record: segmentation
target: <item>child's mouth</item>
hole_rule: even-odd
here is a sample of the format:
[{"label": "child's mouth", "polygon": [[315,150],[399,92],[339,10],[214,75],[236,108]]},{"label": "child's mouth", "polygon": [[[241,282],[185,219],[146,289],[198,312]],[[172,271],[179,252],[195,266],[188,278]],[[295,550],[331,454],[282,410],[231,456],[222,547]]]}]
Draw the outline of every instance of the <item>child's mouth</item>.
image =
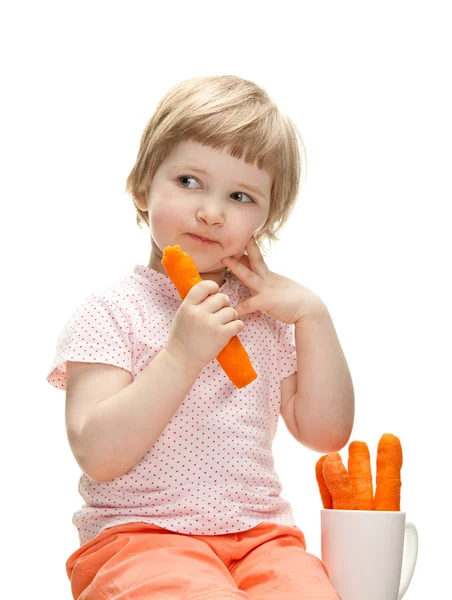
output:
[{"label": "child's mouth", "polygon": [[200,243],[206,245],[213,244],[217,243],[217,242],[200,238],[199,237],[192,234],[189,234],[191,237]]}]

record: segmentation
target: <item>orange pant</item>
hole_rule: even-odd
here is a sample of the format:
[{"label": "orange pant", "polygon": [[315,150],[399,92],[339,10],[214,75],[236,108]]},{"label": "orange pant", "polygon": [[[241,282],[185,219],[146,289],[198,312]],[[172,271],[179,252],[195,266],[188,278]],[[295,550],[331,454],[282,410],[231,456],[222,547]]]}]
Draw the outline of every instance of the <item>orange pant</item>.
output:
[{"label": "orange pant", "polygon": [[307,552],[303,533],[296,527],[267,523],[263,523],[245,532],[217,535],[190,535],[173,532],[154,525],[137,522],[108,528],[74,552],[67,561],[66,566],[74,600],[224,600],[228,599],[291,600],[338,600],[338,596],[328,577],[327,569],[319,558]]}]

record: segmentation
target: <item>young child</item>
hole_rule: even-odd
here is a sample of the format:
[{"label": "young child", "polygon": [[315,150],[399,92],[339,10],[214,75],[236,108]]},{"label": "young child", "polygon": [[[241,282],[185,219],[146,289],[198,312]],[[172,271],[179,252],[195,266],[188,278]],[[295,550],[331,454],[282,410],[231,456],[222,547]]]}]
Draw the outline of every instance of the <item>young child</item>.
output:
[{"label": "young child", "polygon": [[[66,428],[71,449],[82,471],[78,489],[85,503],[73,516],[81,545],[67,560],[66,567],[74,599],[295,599],[338,599],[321,559],[307,552],[303,533],[295,524],[289,503],[281,497],[281,484],[273,465],[272,446],[280,413],[292,435],[304,446],[321,453],[337,451],[347,443],[354,423],[354,397],[351,377],[328,310],[316,294],[295,281],[268,270],[259,243],[264,239],[273,240],[292,210],[300,188],[303,142],[293,122],[281,113],[265,91],[254,83],[235,76],[212,76],[188,80],[172,88],[157,107],[142,136],[136,162],[126,183],[137,212],[137,223],[149,225],[152,250],[148,265],[136,265],[132,273],[101,292],[88,296],[73,313],[63,330],[46,380],[66,393]],[[202,278],[182,301],[161,263],[164,247],[177,244],[193,258]],[[258,377],[240,390],[234,386],[215,359],[231,338],[238,334]]]}]

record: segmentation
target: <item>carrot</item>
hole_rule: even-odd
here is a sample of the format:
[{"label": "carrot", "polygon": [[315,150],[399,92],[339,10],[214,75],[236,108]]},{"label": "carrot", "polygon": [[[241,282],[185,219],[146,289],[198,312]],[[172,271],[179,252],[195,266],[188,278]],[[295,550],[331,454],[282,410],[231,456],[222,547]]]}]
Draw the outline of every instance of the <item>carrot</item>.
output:
[{"label": "carrot", "polygon": [[[162,263],[170,279],[177,289],[183,301],[193,286],[202,280],[195,264],[191,257],[186,253],[182,251],[179,245],[169,246],[164,247]],[[217,356],[218,362],[232,382],[237,388],[241,388],[247,385],[256,379],[257,375],[246,351],[239,339],[238,336],[233,336]]]},{"label": "carrot", "polygon": [[357,510],[374,510],[372,477],[370,461],[370,454],[366,442],[354,441],[349,446],[348,471],[350,478],[352,487],[356,498],[357,506]]},{"label": "carrot", "polygon": [[401,444],[399,438],[391,434],[387,433],[382,435],[378,445],[377,454],[377,471],[376,475],[375,510],[396,511],[400,511],[401,479],[401,470],[403,459]]},{"label": "carrot", "polygon": [[332,509],[333,507],[332,497],[326,484],[324,479],[323,472],[323,464],[328,455],[324,455],[317,461],[315,469],[316,474],[316,478],[318,485],[321,497],[323,508],[328,509]]},{"label": "carrot", "polygon": [[352,510],[356,510],[356,500],[351,483],[349,475],[338,452],[328,454],[323,464],[323,475],[327,486],[332,496],[333,505],[333,509]]}]

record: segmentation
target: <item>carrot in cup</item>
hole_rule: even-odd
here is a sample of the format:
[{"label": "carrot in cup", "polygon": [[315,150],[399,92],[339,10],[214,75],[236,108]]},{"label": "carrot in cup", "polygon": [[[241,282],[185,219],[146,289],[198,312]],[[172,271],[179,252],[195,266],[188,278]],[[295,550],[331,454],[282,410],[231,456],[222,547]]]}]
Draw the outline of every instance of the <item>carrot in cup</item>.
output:
[{"label": "carrot in cup", "polygon": [[378,444],[377,455],[376,490],[374,504],[375,510],[390,511],[400,511],[401,479],[401,469],[403,461],[402,448],[399,438],[391,434],[387,433],[382,435]]},{"label": "carrot in cup", "polygon": [[316,478],[318,485],[321,497],[322,503],[324,509],[333,509],[333,503],[331,494],[325,482],[323,474],[323,465],[328,455],[324,455],[317,461],[315,469],[316,474]]},{"label": "carrot in cup", "polygon": [[325,482],[332,496],[333,505],[333,509],[348,510],[356,510],[356,500],[351,483],[349,475],[338,452],[334,452],[327,455],[323,465],[323,474]]},{"label": "carrot in cup", "polygon": [[365,442],[353,441],[349,446],[348,471],[356,500],[356,506],[357,510],[374,510],[373,488],[369,449]]},{"label": "carrot in cup", "polygon": [[[177,289],[183,301],[193,286],[202,280],[195,264],[191,257],[186,253],[182,251],[179,245],[165,247],[163,253],[162,263],[170,279]],[[247,385],[256,379],[257,375],[246,351],[239,339],[238,336],[233,336],[219,354],[216,358],[226,374],[238,389]]]}]

